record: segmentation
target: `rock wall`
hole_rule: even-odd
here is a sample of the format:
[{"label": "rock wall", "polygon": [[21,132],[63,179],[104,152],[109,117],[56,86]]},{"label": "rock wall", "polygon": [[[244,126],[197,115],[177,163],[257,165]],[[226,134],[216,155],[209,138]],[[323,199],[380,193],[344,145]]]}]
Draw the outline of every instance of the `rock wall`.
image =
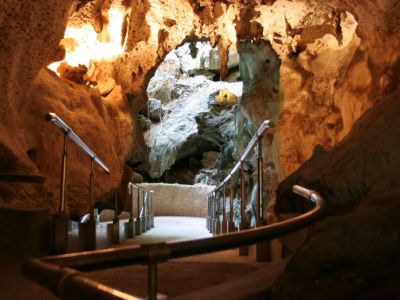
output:
[{"label": "rock wall", "polygon": [[400,274],[399,270],[400,232],[399,205],[400,185],[400,140],[397,136],[397,131],[400,121],[398,117],[400,110],[400,89],[377,104],[365,113],[354,126],[350,133],[344,140],[331,150],[317,153],[298,170],[279,185],[277,209],[278,213],[298,211],[307,206],[290,191],[293,184],[300,184],[309,188],[318,190],[327,201],[330,207],[330,213],[334,215],[324,220],[311,230],[306,242],[293,257],[287,268],[287,272],[277,281],[273,299],[356,299],[393,298],[397,297]]},{"label": "rock wall", "polygon": [[[1,200],[6,203],[30,207],[35,206],[50,207],[53,212],[58,210],[61,169],[61,161],[63,142],[63,134],[59,128],[44,119],[44,115],[48,112],[55,112],[75,131],[111,170],[111,175],[106,175],[104,171],[95,165],[95,194],[96,200],[110,190],[120,186],[125,162],[129,157],[134,138],[134,125],[129,115],[128,101],[120,89],[115,89],[107,98],[103,98],[97,91],[65,80],[61,80],[51,72],[43,69],[36,78],[23,101],[15,101],[13,106],[9,109],[9,115],[3,116],[2,122],[7,124],[7,136],[3,136],[2,142],[17,146],[14,153],[2,146],[1,164],[3,172],[27,174],[40,174],[45,176],[45,182],[43,186],[0,183],[1,193]],[[89,181],[90,159],[69,140],[68,145],[67,194],[67,211],[73,215],[78,216],[89,210]],[[15,115],[24,118],[23,127],[13,119]]]},{"label": "rock wall", "polygon": [[[43,0],[31,3],[15,0],[0,3],[0,30],[2,41],[0,48],[1,65],[0,74],[0,86],[3,92],[0,97],[0,142],[2,150],[3,171],[18,171],[43,175],[48,179],[56,175],[47,172],[50,166],[37,166],[27,154],[31,133],[33,119],[25,109],[27,94],[40,70],[48,64],[60,50],[58,44],[67,25],[91,25],[101,43],[111,39],[111,7],[118,7],[122,11],[121,28],[116,30],[116,35],[120,34],[120,47],[123,51],[106,59],[94,60],[89,72],[89,84],[105,85],[104,95],[120,85],[129,98],[130,114],[134,117],[147,101],[145,92],[148,81],[166,54],[185,41],[201,39],[210,39],[212,45],[218,44],[222,69],[228,65],[229,48],[235,49],[240,40],[268,40],[280,59],[279,106],[277,110],[267,112],[277,120],[277,128],[274,137],[276,154],[269,158],[273,161],[280,179],[291,173],[312,155],[315,147],[331,148],[347,135],[355,121],[369,108],[398,86],[399,66],[399,6],[396,0],[380,1],[365,0],[361,5],[358,1],[333,0],[329,2],[312,0],[302,2],[282,0],[272,1],[189,1],[185,0],[173,1],[150,0],[142,1],[111,1],[111,6],[100,1],[60,1],[49,4]],[[112,139],[115,148],[125,150],[120,152],[111,151],[110,159],[124,165],[128,151],[140,161],[139,145],[142,140],[132,131],[125,134],[140,142],[130,149],[125,149],[125,139],[114,135]],[[17,191],[2,193],[2,199],[7,202],[18,201],[31,205],[40,205],[28,197],[20,196],[30,194],[32,187],[23,186]],[[259,94],[251,105],[249,116],[257,126],[260,121],[256,112],[267,110],[268,95]],[[73,106],[65,106],[58,114],[68,116],[74,110]],[[102,127],[98,135],[106,136],[110,134],[111,128]],[[46,165],[55,160],[55,152],[45,152],[49,160]],[[87,114],[94,124],[102,114]],[[89,134],[88,144],[97,145],[96,138]],[[85,87],[78,98],[86,99],[88,92]],[[116,178],[122,179],[122,168],[116,168]],[[79,170],[77,177],[86,177]],[[83,126],[85,133],[89,133],[89,128]],[[50,190],[51,195],[57,194],[56,190]],[[129,113],[125,113],[123,118],[129,117]]]},{"label": "rock wall", "polygon": [[144,183],[140,186],[154,191],[152,198],[153,200],[153,211],[156,216],[183,216],[206,217],[207,213],[207,195],[213,190],[214,186],[202,184],[191,185],[156,183]]}]

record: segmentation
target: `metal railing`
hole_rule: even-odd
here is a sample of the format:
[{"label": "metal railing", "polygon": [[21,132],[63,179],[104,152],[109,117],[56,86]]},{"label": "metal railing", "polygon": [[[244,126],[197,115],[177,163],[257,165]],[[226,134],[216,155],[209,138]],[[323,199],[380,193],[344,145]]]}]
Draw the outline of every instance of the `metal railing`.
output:
[{"label": "metal railing", "polygon": [[[248,144],[243,154],[230,172],[219,185],[208,194],[208,209],[206,226],[209,231],[214,234],[219,234],[230,233],[236,230],[234,223],[234,200],[236,193],[235,188],[237,187],[235,175],[239,171],[240,203],[240,211],[241,221],[239,225],[238,230],[246,229],[246,224],[244,221],[244,217],[246,201],[246,187],[244,166],[244,162],[251,152],[252,149],[258,146],[257,177],[257,192],[256,211],[255,215],[256,219],[256,226],[260,226],[265,225],[264,215],[263,190],[263,158],[262,154],[263,150],[262,138],[267,129],[273,127],[273,123],[269,120],[265,120],[258,129]],[[229,183],[229,210],[228,219],[226,215],[227,199],[226,187]]]},{"label": "metal railing", "polygon": [[68,230],[68,217],[65,213],[66,199],[67,164],[68,150],[68,138],[70,138],[84,153],[90,157],[89,200],[89,208],[90,218],[87,223],[87,236],[91,237],[88,243],[88,249],[95,249],[95,244],[96,224],[94,208],[94,161],[109,175],[110,171],[106,164],[97,156],[95,152],[91,150],[73,130],[70,126],[69,126],[58,116],[54,113],[50,112],[45,115],[45,119],[52,122],[61,129],[64,134],[64,138],[62,158],[61,175],[60,198],[59,212],[55,219],[54,225],[55,227],[54,250],[57,253],[61,253],[65,252],[67,248]]},{"label": "metal railing", "polygon": [[[148,230],[154,227],[153,199],[152,200],[153,191],[143,187],[138,184],[133,183],[129,183],[128,185],[131,198],[131,208],[129,222],[128,227],[129,237],[133,238],[135,235],[139,235]],[[136,192],[136,220],[134,217],[135,213],[134,211],[135,195],[134,190],[138,191]]]},{"label": "metal railing", "polygon": [[152,300],[157,298],[157,264],[171,259],[214,252],[253,244],[267,240],[273,239],[303,228],[322,218],[325,213],[325,201],[319,194],[314,191],[298,186],[294,186],[293,191],[316,205],[312,210],[291,219],[268,225],[226,235],[219,235],[214,237],[195,240],[126,247],[117,249],[108,249],[61,255],[30,260],[22,266],[22,272],[27,277],[52,291],[57,296],[64,299],[139,299],[110,287],[89,279],[84,275],[83,271],[96,270],[132,264],[143,263],[148,263],[148,299]]}]

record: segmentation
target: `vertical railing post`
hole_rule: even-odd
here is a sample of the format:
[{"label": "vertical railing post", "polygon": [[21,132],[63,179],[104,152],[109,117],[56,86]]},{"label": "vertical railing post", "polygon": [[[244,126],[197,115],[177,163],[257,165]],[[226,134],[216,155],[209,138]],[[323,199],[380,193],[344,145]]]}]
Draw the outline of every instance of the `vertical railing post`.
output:
[{"label": "vertical railing post", "polygon": [[138,187],[136,187],[137,189],[137,215],[135,225],[135,233],[136,235],[140,235],[142,233],[141,226],[140,208],[140,191]]},{"label": "vertical railing post", "polygon": [[262,153],[263,149],[262,144],[262,136],[258,137],[258,162],[257,175],[258,179],[257,202],[257,211],[258,209],[257,215],[258,221],[259,221],[263,222],[264,218],[264,214],[263,195],[263,158]]},{"label": "vertical railing post", "polygon": [[240,167],[240,196],[241,202],[240,217],[241,221],[240,223],[239,230],[242,230],[247,228],[246,223],[244,219],[245,214],[246,196],[246,188],[244,170],[244,164],[245,163],[241,162]]},{"label": "vertical railing post", "polygon": [[[267,224],[267,223],[264,217],[263,184],[263,153],[262,136],[258,136],[258,156],[257,179],[258,186],[257,195],[257,214],[256,212],[257,217],[256,226],[263,226]],[[266,262],[271,260],[271,241],[264,241],[256,244],[256,261],[261,262]]]},{"label": "vertical railing post", "polygon": [[220,218],[221,210],[221,204],[220,191],[219,189],[215,191],[216,210],[215,218],[216,216],[215,230],[214,234],[221,234],[221,222]]},{"label": "vertical railing post", "polygon": [[134,238],[135,234],[135,230],[134,214],[134,201],[133,188],[132,184],[129,184],[128,188],[129,188],[130,199],[131,205],[130,216],[128,224],[128,238]]},{"label": "vertical railing post", "polygon": [[[244,219],[245,214],[246,196],[246,190],[244,172],[244,165],[243,161],[241,161],[240,168],[240,191],[241,205],[240,214],[241,214],[240,218],[241,220],[239,226],[239,231],[243,230],[247,228],[247,225]],[[248,246],[244,246],[239,248],[239,255],[248,255]]]},{"label": "vertical railing post", "polygon": [[66,193],[66,184],[67,164],[67,158],[68,154],[67,153],[68,137],[67,133],[64,133],[63,151],[62,160],[61,182],[60,197],[60,206],[59,211],[60,215],[65,213]]},{"label": "vertical railing post", "polygon": [[89,213],[90,217],[88,221],[83,225],[85,228],[86,250],[92,250],[96,249],[96,223],[94,211],[94,157],[91,157],[90,162],[89,188]]},{"label": "vertical railing post", "polygon": [[212,228],[211,232],[212,234],[216,234],[217,233],[216,229],[217,215],[217,203],[215,193],[216,195],[216,191],[214,190],[211,195],[212,203]]},{"label": "vertical railing post", "polygon": [[149,196],[150,212],[150,228],[154,228],[154,219],[153,202],[153,191],[149,191]]},{"label": "vertical railing post", "polygon": [[67,132],[64,132],[64,139],[61,169],[61,177],[60,196],[60,200],[59,213],[55,216],[54,223],[54,242],[53,251],[57,254],[66,252],[68,247],[68,228],[69,216],[65,213],[66,199],[66,192],[67,158],[68,154],[67,153],[68,137]]},{"label": "vertical railing post", "polygon": [[209,232],[210,229],[209,223],[210,217],[210,197],[208,193],[207,195],[207,212],[206,223],[206,227]]},{"label": "vertical railing post", "polygon": [[93,220],[95,219],[94,210],[94,159],[95,158],[91,157],[90,164],[90,171],[89,190],[89,194],[90,202],[89,207],[90,219]]},{"label": "vertical railing post", "polygon": [[112,226],[113,230],[112,229],[113,242],[117,244],[120,243],[120,224],[118,216],[118,196],[117,191],[114,191],[114,200],[115,210],[113,222]]},{"label": "vertical railing post", "polygon": [[223,186],[223,196],[222,213],[222,217],[221,232],[222,234],[226,234],[227,232],[227,228],[226,211],[226,183],[224,183]]},{"label": "vertical railing post", "polygon": [[150,230],[151,228],[151,219],[150,202],[150,193],[147,189],[145,192],[146,198],[146,230]]},{"label": "vertical railing post", "polygon": [[149,263],[148,266],[148,299],[151,300],[156,300],[157,298],[157,264],[155,263]]},{"label": "vertical railing post", "polygon": [[233,174],[230,178],[230,203],[229,216],[228,227],[227,229],[228,233],[235,231],[234,223],[233,218],[234,220],[234,207],[235,189],[235,179]]},{"label": "vertical railing post", "polygon": [[141,219],[141,229],[142,233],[145,232],[146,232],[146,213],[145,196],[145,190],[142,189],[142,203],[141,216],[140,221]]}]

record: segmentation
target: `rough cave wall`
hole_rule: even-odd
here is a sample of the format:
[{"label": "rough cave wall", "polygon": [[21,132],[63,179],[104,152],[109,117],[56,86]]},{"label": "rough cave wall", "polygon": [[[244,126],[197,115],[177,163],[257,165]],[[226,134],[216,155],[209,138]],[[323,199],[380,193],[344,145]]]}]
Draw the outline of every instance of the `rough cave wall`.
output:
[{"label": "rough cave wall", "polygon": [[273,299],[394,299],[398,297],[400,274],[399,270],[400,236],[399,200],[400,194],[400,140],[397,133],[400,121],[400,88],[398,90],[368,110],[356,123],[348,136],[331,150],[317,153],[300,168],[279,185],[278,200],[276,207],[278,213],[287,213],[302,210],[306,205],[300,198],[292,193],[291,188],[295,183],[318,191],[326,200],[330,208],[330,216],[311,229],[305,243],[293,257],[274,288]]},{"label": "rough cave wall", "polygon": [[[335,0],[327,4],[323,1],[266,1],[229,1],[164,1],[158,0],[136,1],[119,1],[125,8],[126,39],[125,52],[111,63],[97,66],[97,79],[113,78],[116,84],[122,87],[123,94],[128,94],[130,109],[133,116],[147,100],[146,86],[155,69],[169,51],[187,40],[201,38],[210,38],[212,43],[218,43],[223,58],[227,47],[236,47],[237,41],[245,39],[264,39],[269,41],[281,60],[280,75],[280,105],[275,117],[278,124],[274,138],[281,159],[275,159],[276,169],[281,179],[290,173],[311,156],[317,144],[327,148],[332,147],[348,133],[355,120],[368,108],[397,86],[396,80],[399,38],[398,25],[398,6],[396,1],[383,1],[378,4],[374,1],[354,2]],[[59,176],[55,173],[46,173],[46,167],[36,165],[25,153],[29,148],[28,138],[35,129],[27,126],[25,120],[32,118],[27,114],[18,114],[27,92],[41,67],[47,66],[47,59],[55,50],[65,28],[72,1],[64,1],[50,7],[42,1],[26,4],[16,0],[2,3],[0,16],[2,43],[0,47],[2,66],[0,81],[4,92],[1,97],[1,146],[15,160],[12,169],[29,173],[38,173],[51,178]],[[104,190],[110,189],[122,178],[123,166],[131,149],[127,147],[120,152],[111,150],[112,155],[123,155],[110,160],[120,161],[112,174],[116,177],[104,186]],[[90,133],[91,128],[82,125],[82,134],[89,145],[97,145]],[[266,110],[265,97],[260,97],[253,105]],[[118,136],[112,135],[112,145],[128,145]],[[250,114],[256,126],[260,121],[259,116]],[[135,139],[135,124],[131,124],[132,139]],[[102,135],[107,137],[109,129],[103,126]],[[46,153],[42,155],[56,159],[54,153]],[[88,114],[89,118],[98,118],[99,114]],[[65,114],[74,110],[70,107],[65,107]],[[50,188],[49,192],[54,196],[57,192]],[[21,197],[19,202],[24,203],[27,197]],[[76,178],[86,178],[80,172]],[[106,106],[106,100],[102,99],[102,106]],[[19,136],[16,142],[13,136]]]}]

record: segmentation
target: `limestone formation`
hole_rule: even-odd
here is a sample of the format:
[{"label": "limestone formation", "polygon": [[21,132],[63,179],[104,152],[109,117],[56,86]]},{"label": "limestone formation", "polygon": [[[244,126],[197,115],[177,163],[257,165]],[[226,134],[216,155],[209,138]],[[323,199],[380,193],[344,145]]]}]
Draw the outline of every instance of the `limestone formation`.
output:
[{"label": "limestone formation", "polygon": [[[295,257],[272,294],[277,299],[312,298],[395,298],[398,279],[398,172],[399,166],[397,137],[398,93],[390,98],[386,97],[399,89],[400,67],[400,7],[397,0],[357,0],[251,1],[247,0],[215,1],[210,0],[82,1],[26,1],[10,0],[0,2],[0,172],[41,175],[47,179],[43,186],[0,183],[0,202],[12,205],[50,208],[53,214],[57,212],[62,133],[43,119],[44,112],[53,111],[66,120],[111,168],[112,174],[107,176],[96,169],[95,197],[102,200],[112,189],[125,185],[127,176],[126,165],[144,164],[146,152],[138,114],[147,104],[146,90],[153,73],[169,52],[186,42],[198,43],[209,39],[212,49],[217,45],[221,78],[228,77],[229,54],[238,52],[240,56],[240,77],[244,84],[244,93],[239,105],[242,116],[236,119],[237,136],[245,140],[265,118],[274,119],[276,126],[265,139],[265,172],[270,172],[267,194],[274,195],[277,180],[283,180],[310,159],[300,170],[281,184],[276,208],[293,208],[289,191],[291,182],[300,182],[320,190],[329,201],[339,203],[334,211],[336,215],[315,228],[304,247]],[[178,150],[198,127],[193,117],[207,110],[195,101],[185,106],[186,121],[164,123],[168,128],[156,143],[168,145],[163,153],[152,154],[150,160],[161,162],[162,168],[150,171],[157,176],[169,167],[181,155]],[[88,210],[88,158],[71,145],[70,150],[68,192],[68,212],[79,217]],[[206,97],[222,88],[190,78],[180,78],[182,66],[171,78],[181,85],[172,95],[168,85],[154,89],[166,101],[183,97],[189,83]],[[64,56],[59,44],[65,47],[65,60],[70,66],[86,65],[88,85],[82,85],[60,78],[46,69],[49,63]],[[242,146],[226,149],[235,156],[243,150]],[[215,52],[207,64],[218,66]],[[165,115],[172,115],[175,109],[172,105]],[[192,47],[192,55],[199,58],[199,53]]]}]

